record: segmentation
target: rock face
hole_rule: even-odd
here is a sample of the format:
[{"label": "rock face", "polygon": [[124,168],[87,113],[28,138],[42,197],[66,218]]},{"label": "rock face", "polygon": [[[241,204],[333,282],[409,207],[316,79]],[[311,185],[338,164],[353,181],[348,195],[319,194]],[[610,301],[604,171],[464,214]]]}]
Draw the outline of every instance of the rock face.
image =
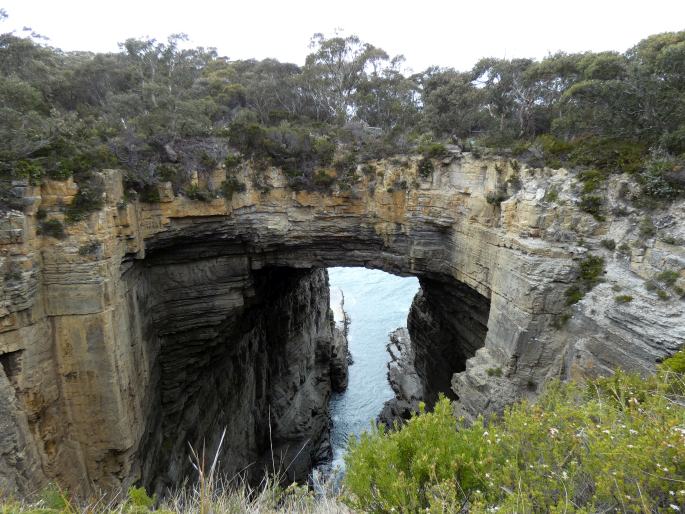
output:
[{"label": "rock face", "polygon": [[[16,184],[23,191],[24,211],[7,211],[0,220],[0,488],[24,492],[49,478],[75,491],[125,487],[136,481],[160,486],[177,482],[186,472],[187,442],[211,452],[225,426],[228,436],[220,458],[226,471],[271,461],[271,445],[285,463],[308,441],[291,470],[296,474],[325,452],[326,397],[331,388],[342,386],[332,356],[340,360],[329,319],[325,278],[317,269],[329,266],[362,266],[419,277],[423,291],[412,307],[409,324],[418,375],[426,381],[428,396],[452,390],[460,414],[469,416],[496,411],[520,397],[533,396],[548,377],[592,377],[616,366],[647,372],[685,341],[685,314],[674,288],[685,286],[681,271],[685,266],[685,205],[681,202],[647,215],[628,201],[637,187],[627,176],[615,175],[606,185],[607,221],[600,223],[578,208],[578,185],[567,171],[514,166],[505,158],[454,154],[425,179],[417,171],[418,157],[380,162],[348,190],[319,193],[289,190],[280,171],[269,169],[257,179],[247,165],[235,178],[248,185],[245,192],[205,202],[174,196],[167,184],[160,187],[160,204],[125,200],[120,172],[104,170],[105,207],[82,221],[66,226],[66,238],[56,240],[55,224],[79,188],[72,182],[44,182],[39,188]],[[566,307],[564,291],[578,280],[578,260],[590,253],[603,256],[607,262],[605,279],[574,307]],[[681,274],[664,301],[643,285],[667,268]],[[488,193],[508,189],[511,197],[499,205],[487,202]],[[226,171],[216,170],[205,184],[214,188]],[[655,229],[648,234],[640,228],[648,215]],[[633,302],[614,302],[615,294],[630,294]],[[607,250],[600,241],[613,238],[617,250]]]},{"label": "rock face", "polygon": [[390,333],[387,348],[390,358],[388,365],[388,380],[396,397],[386,402],[378,418],[380,422],[392,428],[396,423],[400,424],[411,417],[412,413],[419,412],[419,403],[425,399],[424,381],[416,372],[414,348],[407,328],[401,327]]}]

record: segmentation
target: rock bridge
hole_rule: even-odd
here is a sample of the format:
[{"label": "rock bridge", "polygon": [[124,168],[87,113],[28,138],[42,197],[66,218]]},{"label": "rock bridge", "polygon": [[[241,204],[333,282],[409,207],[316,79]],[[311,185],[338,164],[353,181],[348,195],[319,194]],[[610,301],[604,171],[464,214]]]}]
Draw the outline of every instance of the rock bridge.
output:
[{"label": "rock bridge", "polygon": [[[649,371],[657,359],[679,346],[683,329],[671,325],[679,311],[664,307],[650,315],[601,304],[599,312],[580,306],[567,327],[558,328],[558,319],[566,310],[564,292],[577,277],[575,261],[588,251],[573,234],[599,239],[604,229],[572,204],[551,206],[542,196],[552,183],[572,198],[572,183],[565,170],[517,170],[500,158],[476,158],[466,153],[445,159],[427,179],[417,174],[415,158],[379,163],[347,191],[319,192],[291,191],[276,168],[259,177],[247,167],[237,173],[247,191],[204,202],[173,195],[170,184],[160,185],[161,202],[152,204],[126,199],[118,170],[104,170],[105,208],[68,227],[66,239],[37,234],[44,218],[56,220],[78,189],[72,182],[45,182],[39,187],[21,186],[27,208],[6,214],[0,228],[4,278],[0,327],[0,489],[24,492],[50,479],[77,491],[118,488],[139,481],[157,490],[178,483],[188,471],[188,443],[212,453],[225,427],[222,461],[226,473],[260,471],[272,449],[294,477],[301,476],[327,452],[328,397],[335,384],[334,361],[340,358],[329,316],[326,266],[361,266],[419,278],[421,286],[408,318],[419,371],[430,399],[444,391],[456,399],[459,413],[468,417],[497,411],[518,398],[533,396],[548,378],[593,375],[617,366]],[[220,169],[200,179],[199,187],[217,190],[227,171]],[[668,324],[669,330],[635,336],[636,324]],[[488,202],[488,193],[508,189],[511,198],[500,204]],[[660,256],[656,253],[643,264],[658,269]],[[514,174],[523,182],[521,190],[512,190]]]}]

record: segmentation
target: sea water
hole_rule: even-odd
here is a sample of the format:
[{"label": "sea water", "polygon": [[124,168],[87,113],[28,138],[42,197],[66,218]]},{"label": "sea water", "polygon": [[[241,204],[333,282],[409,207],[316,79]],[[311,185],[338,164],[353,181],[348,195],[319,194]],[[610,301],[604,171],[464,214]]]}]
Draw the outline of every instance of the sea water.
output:
[{"label": "sea water", "polygon": [[343,458],[349,435],[355,436],[369,428],[380,412],[385,402],[395,396],[387,380],[387,364],[390,359],[386,349],[389,333],[399,327],[406,326],[406,321],[411,302],[419,287],[416,277],[400,277],[376,270],[361,268],[328,268],[332,308],[336,311],[340,301],[341,291],[344,298],[344,309],[350,318],[348,341],[353,363],[349,368],[348,388],[344,393],[333,394],[330,404],[332,421],[331,438],[333,453],[333,469],[343,467]]}]

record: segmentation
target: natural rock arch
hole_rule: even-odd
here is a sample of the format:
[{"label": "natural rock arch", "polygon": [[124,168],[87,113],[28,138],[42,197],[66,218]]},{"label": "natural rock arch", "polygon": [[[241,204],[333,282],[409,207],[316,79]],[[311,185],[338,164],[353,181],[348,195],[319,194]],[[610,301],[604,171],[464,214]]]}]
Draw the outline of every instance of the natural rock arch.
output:
[{"label": "natural rock arch", "polygon": [[[139,480],[167,485],[183,477],[185,443],[207,440],[210,451],[231,415],[242,417],[225,451],[225,460],[235,459],[232,471],[259,457],[265,438],[264,416],[276,422],[277,441],[290,456],[299,434],[321,434],[319,422],[328,397],[312,398],[310,382],[327,379],[331,340],[325,275],[315,270],[329,266],[362,266],[419,277],[423,290],[410,315],[421,347],[419,370],[426,376],[438,369],[432,395],[451,378],[460,413],[469,416],[495,411],[519,397],[532,394],[547,377],[590,374],[617,363],[642,370],[678,345],[678,332],[636,346],[619,318],[604,326],[587,314],[583,326],[559,332],[550,326],[564,307],[563,292],[575,276],[573,259],[585,251],[564,238],[567,223],[593,226],[572,205],[550,211],[533,183],[501,205],[487,203],[486,192],[503,189],[514,171],[497,159],[476,159],[466,154],[444,162],[429,179],[418,177],[414,160],[379,164],[379,175],[364,177],[350,192],[333,194],[291,191],[278,170],[267,172],[268,188],[251,188],[229,200],[193,201],[162,188],[160,204],[125,202],[120,173],[105,170],[106,207],[71,228],[65,241],[36,236],[38,206],[54,217],[76,191],[73,183],[44,183],[41,188],[25,187],[26,212],[7,215],[4,246],[23,267],[22,279],[5,288],[6,306],[0,336],[0,388],[8,397],[1,405],[5,462],[0,461],[0,478],[9,488],[26,489],[26,482],[52,478],[74,489],[113,488]],[[243,398],[273,400],[282,409],[272,415],[263,402],[254,409]],[[239,178],[250,184],[253,172],[245,168]],[[595,340],[615,343],[598,353]],[[582,336],[583,347],[569,339],[573,331]],[[301,413],[311,404],[317,411],[308,417]],[[307,350],[295,360],[289,354],[299,348]],[[317,458],[311,453],[302,466]]]}]

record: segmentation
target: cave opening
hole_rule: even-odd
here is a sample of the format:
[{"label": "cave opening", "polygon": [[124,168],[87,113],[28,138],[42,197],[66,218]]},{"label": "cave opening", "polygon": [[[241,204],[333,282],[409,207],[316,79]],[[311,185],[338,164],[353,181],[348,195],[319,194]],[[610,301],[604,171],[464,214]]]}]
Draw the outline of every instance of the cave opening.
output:
[{"label": "cave opening", "polygon": [[[141,396],[140,411],[147,424],[138,449],[141,483],[159,494],[194,474],[187,457],[188,444],[214,454],[225,428],[227,433],[220,451],[221,471],[229,477],[239,473],[256,482],[275,467],[289,480],[306,481],[312,469],[323,464],[334,467],[341,464],[348,436],[369,428],[370,422],[378,419],[386,423],[408,418],[422,400],[430,407],[440,392],[455,399],[451,386],[452,375],[464,369],[466,360],[484,345],[491,300],[447,274],[399,268],[392,259],[374,261],[368,268],[359,266],[355,252],[346,259],[336,252],[322,252],[306,267],[301,256],[284,252],[270,256],[246,256],[244,246],[225,244],[178,245],[154,251],[122,273],[129,288],[129,327],[137,326],[142,338],[134,334],[129,339],[140,342],[136,364],[148,378],[147,393]],[[341,349],[333,312],[344,296],[344,310],[351,316],[348,341],[354,363],[345,373],[348,351]],[[146,308],[152,316],[139,316]]]}]

